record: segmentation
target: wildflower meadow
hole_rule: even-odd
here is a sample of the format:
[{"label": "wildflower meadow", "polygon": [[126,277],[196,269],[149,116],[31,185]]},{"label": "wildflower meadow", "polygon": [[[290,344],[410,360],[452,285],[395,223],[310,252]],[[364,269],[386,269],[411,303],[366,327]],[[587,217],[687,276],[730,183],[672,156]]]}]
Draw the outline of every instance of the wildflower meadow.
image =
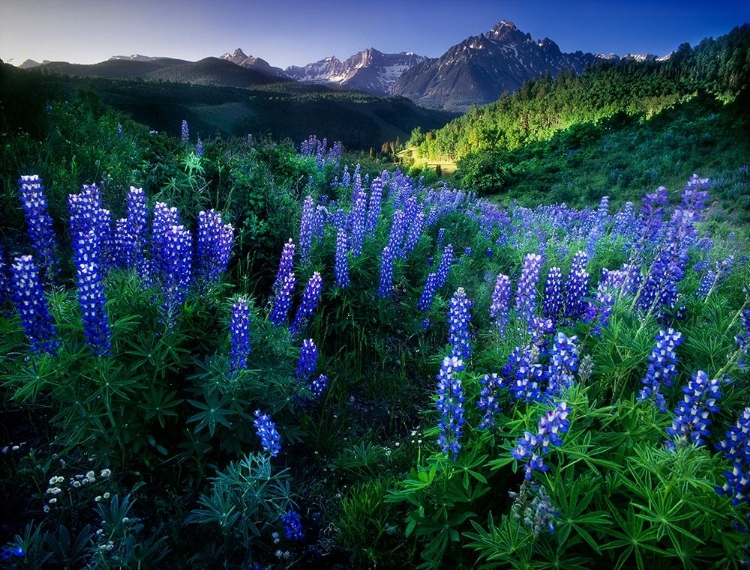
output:
[{"label": "wildflower meadow", "polygon": [[[713,189],[715,182],[696,173],[678,187],[653,186],[635,200],[606,195],[588,206],[503,204],[444,182],[431,183],[313,136],[303,141],[196,137],[185,120],[170,133],[154,133],[109,111],[83,118],[78,149],[19,138],[0,161],[5,184],[0,232],[0,369],[3,423],[0,461],[3,568],[421,568],[735,568],[750,557],[750,373],[750,303],[747,229],[724,222]],[[48,112],[59,133],[75,132],[78,110],[59,103]]]}]

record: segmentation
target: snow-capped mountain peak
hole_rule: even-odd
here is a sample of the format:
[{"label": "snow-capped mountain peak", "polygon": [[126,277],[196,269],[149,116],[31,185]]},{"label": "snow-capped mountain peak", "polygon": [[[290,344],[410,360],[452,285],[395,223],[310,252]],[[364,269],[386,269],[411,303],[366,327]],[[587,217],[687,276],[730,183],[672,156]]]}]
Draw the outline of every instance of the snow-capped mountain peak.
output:
[{"label": "snow-capped mountain peak", "polygon": [[302,67],[296,66],[290,66],[285,71],[288,76],[299,81],[330,85],[337,85],[360,90],[379,95],[387,95],[398,78],[404,71],[427,59],[410,52],[404,52],[396,54],[385,54],[372,47],[361,51],[342,62],[334,56],[330,56],[316,62],[308,64]]}]

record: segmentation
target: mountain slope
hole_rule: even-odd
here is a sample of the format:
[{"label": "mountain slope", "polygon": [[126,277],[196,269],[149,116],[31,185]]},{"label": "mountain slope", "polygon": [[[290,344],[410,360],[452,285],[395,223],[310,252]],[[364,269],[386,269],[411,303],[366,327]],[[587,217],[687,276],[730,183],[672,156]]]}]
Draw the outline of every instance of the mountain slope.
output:
[{"label": "mountain slope", "polygon": [[224,53],[219,59],[229,61],[244,68],[258,71],[271,76],[288,79],[288,75],[284,71],[277,67],[273,67],[266,61],[261,58],[246,55],[239,47],[232,54]]},{"label": "mountain slope", "polygon": [[343,62],[332,56],[314,63],[307,64],[303,67],[293,66],[286,69],[286,74],[296,80],[326,85],[335,85],[363,91],[377,95],[386,95],[390,93],[393,86],[404,71],[427,59],[422,56],[406,52],[395,54],[385,54],[373,48],[368,48],[350,57]]},{"label": "mountain slope", "polygon": [[34,67],[35,70],[45,70],[72,76],[97,77],[112,79],[127,79],[162,80],[188,83],[222,85],[233,87],[246,87],[289,80],[278,76],[272,72],[266,73],[257,68],[245,68],[228,61],[212,57],[206,58],[197,62],[168,58],[149,58],[145,56],[129,57],[117,56],[106,61],[89,65],[60,62],[49,62]]},{"label": "mountain slope", "polygon": [[540,41],[533,40],[529,34],[524,34],[512,22],[501,21],[486,34],[471,37],[452,47],[441,58],[426,60],[404,72],[395,83],[392,93],[408,97],[418,104],[433,108],[461,111],[496,100],[502,93],[515,91],[527,80],[549,74],[554,77],[561,71],[570,69],[580,72],[588,64],[597,60],[596,56],[579,52],[568,54],[562,52],[554,41],[546,38]]}]

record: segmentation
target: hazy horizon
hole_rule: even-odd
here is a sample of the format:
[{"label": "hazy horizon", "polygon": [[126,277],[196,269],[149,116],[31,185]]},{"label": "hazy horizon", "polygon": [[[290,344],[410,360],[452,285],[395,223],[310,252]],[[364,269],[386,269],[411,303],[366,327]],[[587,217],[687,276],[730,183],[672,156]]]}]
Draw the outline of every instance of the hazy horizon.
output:
[{"label": "hazy horizon", "polygon": [[750,3],[733,1],[710,4],[701,1],[613,2],[606,5],[592,0],[570,3],[546,0],[537,2],[512,1],[492,3],[470,0],[459,4],[442,0],[403,3],[387,0],[368,7],[362,3],[322,0],[316,3],[293,1],[272,3],[236,0],[167,0],[160,2],[133,0],[126,3],[110,0],[3,0],[0,4],[0,59],[18,66],[28,59],[90,64],[106,60],[113,56],[139,54],[156,57],[171,57],[193,61],[241,49],[248,55],[260,57],[277,67],[301,66],[333,55],[342,60],[370,46],[384,53],[412,52],[429,57],[439,57],[453,45],[488,30],[500,20],[509,20],[537,41],[547,37],[555,41],[563,52],[625,53],[666,55],[685,42],[695,45],[707,37],[717,37],[750,20]]}]

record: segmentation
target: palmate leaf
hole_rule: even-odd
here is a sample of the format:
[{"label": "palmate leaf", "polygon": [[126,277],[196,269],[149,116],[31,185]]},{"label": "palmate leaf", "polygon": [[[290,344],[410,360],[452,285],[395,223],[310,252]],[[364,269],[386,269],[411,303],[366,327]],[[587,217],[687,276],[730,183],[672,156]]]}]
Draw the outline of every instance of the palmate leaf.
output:
[{"label": "palmate leaf", "polygon": [[603,529],[611,538],[607,540],[601,548],[603,550],[621,551],[614,569],[618,570],[630,561],[631,555],[635,556],[637,568],[642,570],[646,568],[643,557],[645,553],[651,552],[662,555],[667,555],[665,551],[655,546],[656,540],[656,529],[650,527],[644,528],[644,520],[636,516],[635,510],[632,504],[628,504],[626,518],[624,518],[617,507],[607,499],[614,522],[614,526]]},{"label": "palmate leaf", "polygon": [[531,550],[529,546],[534,538],[530,531],[507,516],[503,515],[499,525],[495,525],[493,517],[490,512],[487,523],[487,531],[477,521],[470,521],[475,532],[466,532],[462,534],[469,540],[465,547],[479,551],[480,557],[490,561],[502,561],[503,565],[508,562],[518,568],[526,566],[523,562],[529,562]]},{"label": "palmate leaf", "polygon": [[161,387],[155,387],[143,394],[144,402],[138,404],[138,408],[145,411],[144,420],[149,420],[155,417],[163,429],[165,426],[166,417],[177,417],[177,412],[173,410],[184,401],[178,398],[176,391],[167,392]]},{"label": "palmate leaf", "polygon": [[553,501],[559,513],[555,523],[559,543],[566,543],[572,531],[577,534],[598,554],[602,554],[599,545],[601,541],[597,539],[605,527],[611,524],[610,518],[607,512],[602,510],[590,510],[589,506],[596,495],[600,493],[602,484],[601,478],[596,477],[589,473],[583,476],[576,476],[574,466],[563,470],[561,475],[557,477],[554,492]]},{"label": "palmate leaf", "polygon": [[217,424],[221,424],[228,428],[231,428],[231,423],[227,418],[233,416],[234,412],[224,407],[230,402],[230,397],[227,395],[220,396],[217,392],[205,392],[206,403],[190,399],[187,401],[192,405],[202,411],[200,411],[189,418],[188,423],[198,422],[194,430],[196,434],[207,427],[211,436],[213,436],[216,430]]}]

